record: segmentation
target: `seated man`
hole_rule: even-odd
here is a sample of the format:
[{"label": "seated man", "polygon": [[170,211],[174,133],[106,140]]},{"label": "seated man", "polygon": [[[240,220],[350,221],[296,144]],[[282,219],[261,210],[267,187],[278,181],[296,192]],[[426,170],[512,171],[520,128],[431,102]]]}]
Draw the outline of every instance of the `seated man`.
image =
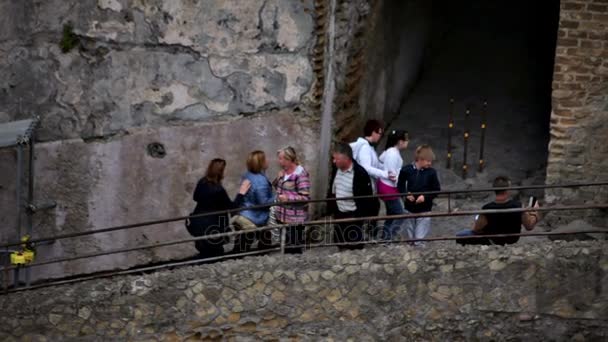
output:
[{"label": "seated man", "polygon": [[[539,220],[537,211],[530,211],[528,212],[521,212],[498,214],[485,214],[477,216],[472,230],[467,229],[456,234],[460,237],[478,235],[517,234],[521,232],[522,225],[528,230],[532,230]],[[494,201],[483,206],[482,209],[487,210],[513,209],[522,207],[520,202],[510,198],[508,190],[497,190]],[[461,244],[480,244],[485,245],[494,244],[498,245],[513,244],[519,240],[519,236],[513,236],[511,237],[474,238],[455,240]],[[493,188],[503,188],[510,187],[510,181],[505,177],[497,177],[494,181]],[[538,208],[538,202],[533,207]]]}]

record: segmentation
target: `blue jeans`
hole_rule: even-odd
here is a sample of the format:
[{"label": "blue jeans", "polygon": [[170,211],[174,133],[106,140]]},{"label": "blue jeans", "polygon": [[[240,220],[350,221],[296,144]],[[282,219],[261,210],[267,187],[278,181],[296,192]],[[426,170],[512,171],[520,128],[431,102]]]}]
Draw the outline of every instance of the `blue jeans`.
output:
[{"label": "blue jeans", "polygon": [[476,234],[470,229],[466,229],[461,231],[456,234],[457,237],[470,236],[472,236]]},{"label": "blue jeans", "polygon": [[[456,240],[457,243],[463,245],[488,245],[492,244],[490,240],[486,238],[477,238],[475,239],[464,239]],[[470,229],[466,229],[461,231],[456,234],[457,237],[465,237],[479,235]]]},{"label": "blue jeans", "polygon": [[[403,219],[388,219],[384,222],[383,235],[383,240],[392,240],[396,238],[400,233]],[[391,200],[385,200],[386,212],[387,215],[400,215],[405,213],[403,204],[400,199],[395,199]]]},{"label": "blue jeans", "polygon": [[[405,219],[403,224],[406,231],[410,239],[421,239],[426,238],[431,228],[431,217],[418,217],[414,218],[409,218]],[[425,242],[419,241],[412,243],[415,245],[423,245]],[[405,213],[409,213],[406,209]]]}]

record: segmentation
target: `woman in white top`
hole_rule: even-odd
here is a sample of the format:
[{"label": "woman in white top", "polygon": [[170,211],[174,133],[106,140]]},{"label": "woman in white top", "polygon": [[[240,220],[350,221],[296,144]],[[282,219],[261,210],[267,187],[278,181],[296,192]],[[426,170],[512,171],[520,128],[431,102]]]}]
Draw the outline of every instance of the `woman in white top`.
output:
[{"label": "woman in white top", "polygon": [[[386,150],[380,155],[379,160],[382,164],[386,174],[396,174],[398,175],[403,165],[403,161],[400,151],[407,148],[409,139],[407,131],[399,130],[392,130],[387,139]],[[385,203],[387,215],[400,215],[405,213],[403,204],[399,196],[382,196],[381,198]],[[397,179],[385,177],[380,177],[377,183],[378,194],[383,195],[400,193],[397,187]],[[388,240],[394,239],[399,233],[404,219],[387,219],[384,224],[383,235],[383,239]]]}]

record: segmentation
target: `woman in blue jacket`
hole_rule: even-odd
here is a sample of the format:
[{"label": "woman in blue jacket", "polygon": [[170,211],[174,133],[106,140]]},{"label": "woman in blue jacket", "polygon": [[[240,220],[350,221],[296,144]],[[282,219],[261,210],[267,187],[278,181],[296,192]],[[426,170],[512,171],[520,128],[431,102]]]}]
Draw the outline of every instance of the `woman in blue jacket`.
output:
[{"label": "woman in blue jacket", "polygon": [[[247,160],[247,167],[248,171],[243,176],[243,180],[247,180],[251,183],[251,187],[244,197],[241,207],[245,208],[232,221],[236,229],[245,230],[252,230],[267,225],[269,217],[270,207],[259,208],[255,209],[246,209],[251,207],[273,203],[275,200],[272,190],[272,186],[265,174],[268,164],[264,152],[258,150],[250,153]],[[270,247],[271,243],[271,231],[266,231],[237,235],[235,239],[234,251],[236,253],[249,251],[254,240],[258,238],[258,249],[262,249]]]}]

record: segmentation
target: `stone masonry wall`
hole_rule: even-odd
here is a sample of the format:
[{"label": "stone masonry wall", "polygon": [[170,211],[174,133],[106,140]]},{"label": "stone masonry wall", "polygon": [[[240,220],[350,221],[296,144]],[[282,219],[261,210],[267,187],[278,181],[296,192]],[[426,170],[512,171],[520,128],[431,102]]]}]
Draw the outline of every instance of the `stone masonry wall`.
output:
[{"label": "stone masonry wall", "polygon": [[[315,80],[311,57],[316,38],[313,34],[315,22],[313,0],[177,0],[173,1],[153,0],[7,0],[0,2],[0,123],[40,115],[36,161],[36,203],[49,199],[57,202],[57,208],[35,218],[34,237],[41,237],[188,214],[193,209],[192,190],[212,158],[219,157],[227,159],[225,186],[231,195],[235,195],[248,152],[257,149],[265,150],[270,162],[269,177],[277,173],[276,149],[288,145],[295,145],[305,167],[316,177],[319,130],[318,112],[310,107]],[[188,237],[183,224],[179,222],[73,240],[62,240],[38,249],[39,260]],[[189,247],[160,249],[64,264],[34,270],[33,279],[88,272],[192,255],[195,249]],[[0,154],[0,242],[17,240],[15,190],[15,150],[3,149]]]},{"label": "stone masonry wall", "polygon": [[362,79],[362,87],[359,102],[360,109],[366,119],[376,118],[390,123],[399,113],[402,103],[417,80],[423,64],[423,58],[428,45],[431,33],[432,17],[432,1],[414,0],[388,0],[379,2],[373,23],[366,38],[367,49],[365,61],[366,69]]},{"label": "stone masonry wall", "polygon": [[[134,127],[173,124],[181,122],[207,121],[299,105],[311,87],[312,73],[308,54],[314,42],[312,34],[314,23],[311,1],[188,1],[93,0],[81,1],[2,1],[3,30],[0,34],[2,62],[0,66],[1,82],[0,117],[3,121],[39,114],[42,119],[40,140],[53,140],[72,138],[92,139],[118,133]],[[74,41],[69,51],[61,51],[61,40],[73,36]],[[69,24],[72,31],[63,32]]]},{"label": "stone masonry wall", "polygon": [[[608,180],[608,91],[608,0],[562,0],[553,82],[553,93],[551,125],[551,137],[547,170],[547,183],[557,183],[603,181]],[[595,202],[608,202],[608,191],[596,187],[577,190],[560,190],[547,192],[546,198],[549,203],[564,204]],[[566,223],[581,216],[592,223],[604,226],[608,226],[608,214],[604,211],[590,211],[583,213],[561,213],[550,217],[548,222],[559,223]]]},{"label": "stone masonry wall", "polygon": [[366,38],[371,34],[381,1],[365,0],[350,1],[346,0],[341,0],[337,2],[336,15],[336,34],[335,41],[336,51],[334,52],[336,97],[334,103],[334,138],[338,141],[352,141],[358,136],[365,119],[365,115],[359,107],[359,100],[361,93],[363,76],[368,67],[364,60],[369,52]]},{"label": "stone masonry wall", "polygon": [[543,340],[562,341],[605,340],[608,336],[608,256],[605,242],[579,242],[575,243],[530,244],[508,247],[461,247],[452,243],[418,248],[403,246],[382,247],[334,254],[307,254],[303,256],[267,256],[160,272],[146,275],[117,277],[0,296],[0,338],[4,341],[48,341],[137,340],[160,341],[226,339],[274,340],[281,338],[316,341],[322,338],[330,340],[507,340]]},{"label": "stone masonry wall", "polygon": [[350,1],[342,0],[337,2],[336,17],[336,49],[334,58],[335,62],[337,95],[335,99],[334,124],[335,140],[352,141],[361,134],[361,129],[367,119],[376,118],[390,123],[398,113],[402,101],[417,80],[430,34],[431,14],[431,1],[406,0],[387,0],[383,1],[365,0]]}]

